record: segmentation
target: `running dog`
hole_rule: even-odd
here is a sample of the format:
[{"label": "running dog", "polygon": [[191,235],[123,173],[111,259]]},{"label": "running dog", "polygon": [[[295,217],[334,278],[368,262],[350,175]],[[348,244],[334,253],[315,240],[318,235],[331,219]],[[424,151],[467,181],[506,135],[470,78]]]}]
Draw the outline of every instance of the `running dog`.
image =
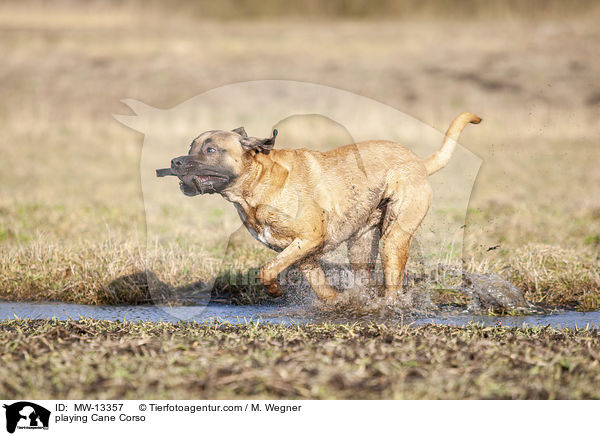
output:
[{"label": "running dog", "polygon": [[452,122],[438,151],[424,160],[402,145],[386,140],[373,140],[347,145],[325,152],[302,149],[274,149],[277,131],[265,139],[248,136],[243,127],[228,131],[215,130],[204,132],[193,140],[187,155],[172,159],[170,168],[157,171],[157,176],[174,175],[180,179],[180,189],[187,196],[217,193],[234,205],[244,225],[257,240],[278,253],[273,260],[261,268],[258,278],[272,297],[281,296],[283,292],[277,281],[278,275],[293,264],[301,270],[320,299],[333,300],[339,294],[328,284],[319,262],[320,256],[347,241],[350,262],[357,273],[373,275],[376,258],[379,254],[383,265],[386,297],[393,298],[399,294],[412,240],[431,204],[432,191],[427,177],[442,168],[449,162],[461,132],[468,123],[478,124],[482,119],[465,111]]}]

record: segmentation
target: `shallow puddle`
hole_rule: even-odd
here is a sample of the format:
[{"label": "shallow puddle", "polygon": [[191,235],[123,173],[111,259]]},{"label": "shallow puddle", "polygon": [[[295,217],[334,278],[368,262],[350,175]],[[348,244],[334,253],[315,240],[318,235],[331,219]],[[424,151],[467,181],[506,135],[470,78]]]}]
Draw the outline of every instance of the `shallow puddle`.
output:
[{"label": "shallow puddle", "polygon": [[362,321],[386,322],[419,325],[430,323],[460,326],[473,322],[488,325],[519,326],[525,325],[534,326],[549,326],[557,328],[589,327],[598,328],[600,324],[600,312],[590,312],[562,311],[553,313],[518,316],[485,316],[466,313],[448,313],[432,316],[386,315],[385,319],[379,316],[354,318],[327,312],[313,306],[238,306],[215,304],[203,306],[96,306],[56,303],[0,302],[0,319],[30,318],[37,319],[47,319],[55,317],[62,320],[75,319],[86,317],[102,320],[153,321],[177,322],[182,321],[225,321],[233,323],[262,322],[288,324],[292,323],[331,322],[336,323]]}]

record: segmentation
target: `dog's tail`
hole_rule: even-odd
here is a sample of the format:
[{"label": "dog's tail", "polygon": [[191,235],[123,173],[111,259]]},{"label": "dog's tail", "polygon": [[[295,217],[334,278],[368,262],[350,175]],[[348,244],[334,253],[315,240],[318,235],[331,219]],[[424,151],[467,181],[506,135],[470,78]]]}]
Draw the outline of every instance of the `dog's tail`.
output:
[{"label": "dog's tail", "polygon": [[441,147],[438,151],[428,157],[423,161],[429,175],[434,173],[446,166],[450,159],[455,148],[457,139],[464,128],[468,123],[479,124],[482,120],[477,116],[468,112],[464,112],[454,119],[447,131]]}]

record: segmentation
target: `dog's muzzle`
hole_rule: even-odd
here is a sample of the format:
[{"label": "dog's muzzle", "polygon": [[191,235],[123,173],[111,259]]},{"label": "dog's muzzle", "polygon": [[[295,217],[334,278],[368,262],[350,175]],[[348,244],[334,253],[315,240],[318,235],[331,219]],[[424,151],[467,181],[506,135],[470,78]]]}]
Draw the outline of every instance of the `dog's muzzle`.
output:
[{"label": "dog's muzzle", "polygon": [[186,196],[194,196],[200,194],[219,192],[227,186],[233,178],[229,171],[219,168],[207,167],[198,162],[191,159],[187,156],[183,156],[172,159],[170,168],[160,169],[156,170],[157,177],[163,177],[172,175],[180,178],[180,189]]}]

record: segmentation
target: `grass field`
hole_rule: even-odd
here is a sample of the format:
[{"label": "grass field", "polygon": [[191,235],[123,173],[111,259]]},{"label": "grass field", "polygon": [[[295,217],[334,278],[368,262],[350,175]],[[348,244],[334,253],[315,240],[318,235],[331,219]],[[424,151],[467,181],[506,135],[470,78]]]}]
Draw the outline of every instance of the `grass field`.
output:
[{"label": "grass field", "polygon": [[300,326],[262,325],[135,323],[90,321],[0,321],[0,398],[119,399],[233,399],[264,398],[309,399],[598,399],[597,381],[600,377],[600,338],[597,330],[556,330],[549,328],[513,328],[470,326],[460,328],[441,326],[404,327],[379,325],[308,325]]},{"label": "grass field", "polygon": [[[348,90],[386,103],[442,131],[456,114],[466,110],[479,114],[485,122],[464,132],[460,142],[484,160],[470,201],[465,240],[464,264],[472,272],[495,272],[519,286],[530,301],[593,310],[600,309],[600,122],[600,30],[597,25],[598,9],[585,2],[567,13],[549,12],[526,18],[503,13],[501,21],[489,12],[460,17],[421,13],[405,17],[399,12],[390,19],[375,21],[349,17],[333,20],[262,16],[258,21],[231,17],[225,22],[196,13],[164,13],[159,4],[142,10],[139,3],[92,3],[89,8],[69,2],[53,7],[39,3],[8,2],[0,5],[0,110],[2,171],[0,175],[0,298],[15,300],[58,300],[93,304],[150,302],[142,272],[149,269],[170,288],[212,278],[219,273],[215,255],[200,239],[170,240],[146,248],[144,212],[139,177],[141,135],[117,123],[110,114],[130,112],[118,101],[131,97],[161,108],[168,108],[204,91],[233,82],[270,78],[314,82]],[[254,246],[236,253],[235,271],[258,266],[272,254]],[[224,203],[211,212],[215,222],[206,230],[219,235],[219,217],[232,206]],[[561,391],[547,390],[547,396],[562,396]],[[476,391],[475,396],[504,396]]]},{"label": "grass field", "polygon": [[[152,303],[157,297],[148,290],[153,283],[172,301],[176,292],[192,292],[217,278],[212,298],[238,304],[270,302],[260,286],[239,284],[230,279],[264,263],[274,254],[249,241],[245,232],[236,233],[225,265],[220,261],[229,229],[238,225],[230,205],[215,198],[200,220],[185,221],[185,215],[200,203],[182,196],[173,185],[174,207],[161,205],[152,220],[146,220],[140,172],[143,136],[112,119],[112,114],[132,114],[120,101],[128,97],[159,108],[171,108],[198,94],[231,83],[265,79],[279,79],[318,83],[375,99],[442,131],[458,113],[470,110],[485,120],[465,130],[459,142],[484,160],[469,202],[462,262],[469,273],[497,274],[513,283],[535,304],[600,311],[600,47],[599,8],[593,1],[467,1],[461,2],[404,0],[330,1],[302,0],[282,9],[281,2],[178,0],[166,6],[158,1],[10,1],[0,3],[0,163],[0,300],[52,300],[91,304]],[[600,340],[598,330],[576,329],[421,326],[366,324],[262,325],[135,323],[83,320],[75,321],[0,320],[0,398],[155,398],[233,399],[238,398],[501,399],[598,399]],[[470,302],[451,280],[422,283],[436,304],[466,306]],[[385,310],[370,318],[367,296],[352,294],[323,314],[360,312],[362,319],[383,319]],[[445,255],[441,252],[420,254],[441,261]],[[448,209],[441,219],[455,220],[456,211]],[[146,230],[158,236],[147,241]]]}]

